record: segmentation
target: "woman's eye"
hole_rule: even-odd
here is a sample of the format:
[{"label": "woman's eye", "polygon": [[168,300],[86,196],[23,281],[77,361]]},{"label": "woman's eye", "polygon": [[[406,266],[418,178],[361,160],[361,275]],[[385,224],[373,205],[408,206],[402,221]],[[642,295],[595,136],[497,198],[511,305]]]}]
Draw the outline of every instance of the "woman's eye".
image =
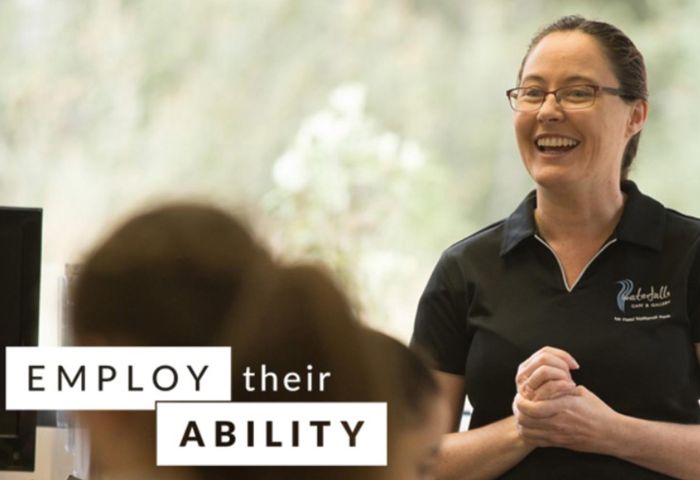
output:
[{"label": "woman's eye", "polygon": [[531,99],[537,99],[542,98],[543,94],[544,96],[544,91],[540,89],[534,88],[526,88],[528,89],[523,89],[521,95],[526,98]]},{"label": "woman's eye", "polygon": [[566,92],[566,97],[573,99],[582,99],[589,98],[593,94],[587,89],[574,89]]}]

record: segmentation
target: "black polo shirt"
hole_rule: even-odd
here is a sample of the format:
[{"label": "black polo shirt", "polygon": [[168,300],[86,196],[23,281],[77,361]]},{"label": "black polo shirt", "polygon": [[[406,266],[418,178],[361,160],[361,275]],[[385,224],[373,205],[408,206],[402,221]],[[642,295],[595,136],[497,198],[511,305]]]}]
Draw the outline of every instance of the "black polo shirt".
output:
[{"label": "black polo shirt", "polygon": [[[555,254],[538,235],[533,214],[536,203],[535,192],[530,193],[511,216],[452,245],[442,255],[419,302],[412,342],[431,353],[440,371],[464,375],[473,411],[470,428],[479,427],[512,415],[511,404],[516,393],[514,379],[518,365],[542,346],[554,346],[570,352],[582,367],[573,373],[574,381],[587,387],[616,411],[639,418],[689,424],[700,423],[700,371],[693,344],[700,342],[700,221],[666,208],[657,201],[640,193],[635,184],[626,180],[621,187],[628,197],[617,229],[569,289]],[[610,456],[587,454],[556,448],[539,448],[501,478],[516,479],[584,479],[669,478]]]}]

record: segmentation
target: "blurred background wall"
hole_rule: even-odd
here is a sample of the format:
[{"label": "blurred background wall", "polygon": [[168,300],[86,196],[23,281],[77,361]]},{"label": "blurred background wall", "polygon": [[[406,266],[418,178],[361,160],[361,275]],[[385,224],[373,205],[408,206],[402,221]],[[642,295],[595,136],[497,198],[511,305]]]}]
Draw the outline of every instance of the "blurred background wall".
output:
[{"label": "blurred background wall", "polygon": [[535,29],[562,15],[575,13],[612,22],[628,33],[645,55],[649,72],[651,111],[632,176],[643,190],[679,210],[699,217],[700,97],[700,1],[602,0],[575,1],[527,0],[472,1],[462,0],[3,0],[0,4],[0,204],[45,208],[42,337],[44,345],[61,341],[57,321],[58,277],[65,263],[75,262],[108,227],[141,207],[184,196],[213,201],[243,215],[263,240],[283,258],[325,261],[351,293],[359,311],[370,323],[407,340],[419,294],[443,248],[477,229],[509,214],[532,186],[520,163],[504,91],[514,85],[518,64]]}]

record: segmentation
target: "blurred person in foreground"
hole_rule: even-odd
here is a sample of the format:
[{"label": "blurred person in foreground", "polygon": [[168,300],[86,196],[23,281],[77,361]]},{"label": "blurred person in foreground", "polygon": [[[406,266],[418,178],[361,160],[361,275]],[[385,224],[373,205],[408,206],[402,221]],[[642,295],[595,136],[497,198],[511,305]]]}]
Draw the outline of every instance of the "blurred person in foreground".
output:
[{"label": "blurred person in foreground", "polygon": [[[73,325],[77,346],[234,346],[233,371],[263,361],[274,371],[287,372],[312,364],[319,370],[332,371],[332,380],[324,392],[267,394],[260,397],[242,392],[235,376],[233,401],[392,401],[393,392],[384,386],[380,355],[368,345],[346,299],[326,274],[313,267],[286,267],[276,264],[237,221],[222,211],[207,206],[192,204],[175,204],[139,214],[115,230],[86,257],[73,293]],[[90,431],[94,472],[91,478],[98,480],[146,479],[190,480],[236,478],[262,479],[329,478],[358,479],[389,478],[386,468],[310,467],[156,467],[155,412],[111,411],[85,411],[78,415]]]},{"label": "blurred person in foreground", "polygon": [[628,37],[613,25],[568,15],[545,27],[533,38],[517,74],[517,87],[505,92],[514,111],[515,135],[523,163],[537,186],[512,215],[452,245],[442,255],[419,302],[413,342],[429,351],[437,364],[439,381],[450,397],[453,429],[457,427],[466,394],[474,408],[469,431],[446,435],[439,464],[440,478],[569,479],[623,479],[700,478],[700,249],[700,221],[667,208],[641,192],[628,177],[648,111],[646,73],[642,55]]},{"label": "blurred person in foreground", "polygon": [[388,407],[388,418],[390,429],[396,440],[390,444],[389,457],[389,472],[392,478],[407,480],[430,480],[435,478],[437,461],[442,437],[449,429],[450,414],[447,401],[440,389],[433,373],[423,357],[394,338],[374,330],[366,330],[366,340],[370,349],[374,350],[382,361],[385,372],[385,381],[394,393]]}]

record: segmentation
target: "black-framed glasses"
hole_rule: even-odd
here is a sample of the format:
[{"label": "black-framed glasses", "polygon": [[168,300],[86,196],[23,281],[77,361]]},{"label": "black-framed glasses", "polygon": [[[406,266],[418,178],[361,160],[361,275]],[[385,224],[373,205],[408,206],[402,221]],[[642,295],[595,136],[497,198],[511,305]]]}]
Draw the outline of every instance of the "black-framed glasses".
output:
[{"label": "black-framed glasses", "polygon": [[600,92],[627,98],[628,97],[621,89],[590,84],[582,84],[562,87],[551,91],[547,91],[539,87],[520,87],[509,89],[506,92],[511,108],[516,111],[523,112],[530,112],[538,110],[544,103],[546,98],[549,94],[553,94],[557,102],[563,109],[568,110],[584,109],[592,106]]}]

